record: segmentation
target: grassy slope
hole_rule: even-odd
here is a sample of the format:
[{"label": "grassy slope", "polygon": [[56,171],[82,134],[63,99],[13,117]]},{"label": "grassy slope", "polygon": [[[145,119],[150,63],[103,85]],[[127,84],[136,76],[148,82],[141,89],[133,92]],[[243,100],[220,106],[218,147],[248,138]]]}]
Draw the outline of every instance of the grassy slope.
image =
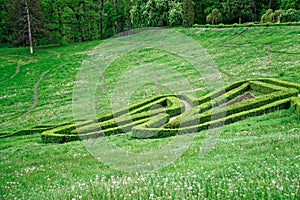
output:
[{"label": "grassy slope", "polygon": [[[290,111],[279,111],[274,113],[240,122],[224,127],[215,147],[204,155],[201,149],[205,134],[212,134],[213,130],[195,134],[195,141],[188,151],[179,159],[168,167],[155,173],[147,174],[126,174],[109,168],[92,157],[81,142],[47,145],[41,143],[39,134],[1,139],[0,144],[0,194],[3,199],[11,199],[15,197],[22,199],[81,199],[100,199],[149,198],[151,193],[156,197],[163,196],[172,199],[192,198],[198,196],[201,200],[205,197],[216,199],[222,197],[226,199],[238,196],[242,198],[284,198],[295,199],[299,198],[299,162],[300,158],[299,117]],[[72,119],[72,89],[76,71],[87,54],[98,42],[94,42],[61,47],[38,48],[33,58],[27,54],[27,49],[0,49],[1,93],[1,133],[42,123],[61,123]],[[280,78],[284,80],[299,82],[300,70],[299,56],[300,54],[299,27],[248,28],[217,30],[195,29],[179,29],[200,43],[210,54],[220,70],[236,80],[267,76]],[[130,70],[139,65],[133,57],[138,57],[145,61],[174,66],[184,74],[195,88],[203,87],[204,83],[195,76],[188,63],[182,61],[178,58],[169,59],[164,52],[154,50],[128,54],[114,63],[106,73],[107,83],[113,85],[118,74],[115,69],[119,68],[120,72]],[[168,142],[170,138],[155,140],[128,140],[126,135],[110,137],[116,145],[128,148],[135,152],[147,151],[162,146]],[[38,91],[39,99],[36,107],[28,115],[24,115],[33,102],[33,88],[43,72],[50,70],[40,83]],[[141,88],[132,97],[132,102],[155,94],[155,86],[149,86],[148,90]],[[112,90],[103,95],[99,107],[98,115],[109,110],[108,95]],[[9,79],[15,72],[17,66],[28,61],[33,62],[20,67],[20,72],[14,77]],[[229,81],[224,73],[224,82]]]}]

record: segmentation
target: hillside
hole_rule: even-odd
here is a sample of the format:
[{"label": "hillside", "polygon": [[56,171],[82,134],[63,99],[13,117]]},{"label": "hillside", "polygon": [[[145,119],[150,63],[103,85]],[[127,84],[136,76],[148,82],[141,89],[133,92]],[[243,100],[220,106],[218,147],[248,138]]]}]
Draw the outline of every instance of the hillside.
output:
[{"label": "hillside", "polygon": [[[214,135],[214,129],[193,134],[193,141],[184,153],[175,161],[160,171],[144,174],[130,174],[116,170],[95,159],[86,144],[78,141],[62,144],[43,144],[39,134],[2,138],[0,140],[1,147],[0,192],[4,199],[18,198],[31,199],[45,198],[50,199],[113,199],[152,198],[161,197],[175,199],[200,197],[229,199],[238,196],[242,198],[284,198],[297,199],[299,195],[299,159],[300,151],[299,128],[299,116],[291,109],[277,111],[258,117],[254,117],[222,127],[218,137],[211,141],[212,146],[207,145],[206,135]],[[1,93],[0,133],[5,134],[43,124],[62,124],[72,122],[74,114],[74,90],[80,79],[78,72],[84,65],[93,66],[92,60],[101,58],[101,52],[125,51],[120,57],[113,55],[114,61],[96,76],[101,79],[97,83],[94,98],[95,115],[99,118],[119,108],[116,101],[123,105],[136,103],[159,94],[169,94],[172,90],[181,91],[199,98],[217,88],[210,88],[213,77],[205,77],[205,71],[199,71],[191,60],[185,60],[177,51],[192,48],[188,46],[175,49],[182,40],[174,40],[174,49],[172,45],[167,49],[153,47],[128,51],[122,46],[116,45],[120,39],[116,38],[108,41],[84,43],[62,46],[53,46],[37,47],[34,55],[29,55],[27,49],[0,48]],[[181,28],[175,29],[180,33],[184,33],[187,37],[186,43],[197,44],[199,48],[193,58],[201,57],[204,62],[220,73],[220,79],[216,84],[226,85],[230,82],[262,78],[274,78],[299,84],[300,70],[300,27],[293,26],[279,27],[268,27],[219,29]],[[108,137],[115,145],[135,153],[154,151],[170,143],[173,138],[167,138],[148,140],[134,140],[127,134]],[[148,38],[141,33],[134,36],[137,41]],[[188,87],[176,88],[180,82],[189,83]],[[189,140],[188,136],[180,136],[181,140]],[[256,96],[262,95],[257,91],[252,94]],[[160,35],[153,32],[154,39]],[[84,96],[86,91],[80,91],[80,95]],[[140,77],[133,80],[132,76]]]}]

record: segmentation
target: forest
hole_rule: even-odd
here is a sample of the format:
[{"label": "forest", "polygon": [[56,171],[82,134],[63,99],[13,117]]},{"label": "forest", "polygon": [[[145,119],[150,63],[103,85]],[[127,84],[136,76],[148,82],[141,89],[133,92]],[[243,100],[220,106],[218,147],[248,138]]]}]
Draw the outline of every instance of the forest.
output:
[{"label": "forest", "polygon": [[300,0],[193,0],[87,0],[0,0],[0,42],[1,46],[28,46],[30,43],[35,45],[58,44],[63,44],[105,39],[121,32],[135,28],[144,27],[163,26],[167,27],[178,26],[183,26],[190,27],[196,24],[217,24],[221,23],[228,24],[253,22],[257,23],[264,22],[277,22],[280,17],[282,21],[300,21]]}]

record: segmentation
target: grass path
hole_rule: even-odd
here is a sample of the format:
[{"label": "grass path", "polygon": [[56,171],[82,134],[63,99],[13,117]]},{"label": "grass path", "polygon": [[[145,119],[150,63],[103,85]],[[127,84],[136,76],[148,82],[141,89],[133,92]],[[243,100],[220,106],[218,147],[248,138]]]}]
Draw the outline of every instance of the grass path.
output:
[{"label": "grass path", "polygon": [[44,72],[43,72],[40,77],[38,81],[36,83],[34,87],[34,98],[32,106],[29,108],[25,114],[26,115],[30,113],[36,106],[38,102],[38,88],[40,83],[43,79],[45,75],[49,72],[49,70]]}]

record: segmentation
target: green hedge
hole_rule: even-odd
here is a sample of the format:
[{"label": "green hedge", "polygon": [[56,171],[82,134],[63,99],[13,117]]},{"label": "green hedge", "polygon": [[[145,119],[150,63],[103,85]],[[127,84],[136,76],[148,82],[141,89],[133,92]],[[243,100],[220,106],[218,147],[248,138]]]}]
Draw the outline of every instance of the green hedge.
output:
[{"label": "green hedge", "polygon": [[250,81],[250,86],[252,90],[255,90],[260,92],[261,93],[267,94],[273,92],[279,91],[283,91],[288,88],[286,88],[279,86],[263,82],[259,81]]},{"label": "green hedge", "polygon": [[[100,134],[105,135],[117,134],[124,133],[124,131],[131,131],[132,127],[136,126],[142,123],[149,121],[150,115],[161,116],[166,114],[159,114],[166,112],[167,116],[172,116],[180,114],[184,111],[184,104],[177,98],[173,96],[169,96],[165,97],[160,96],[159,100],[153,100],[156,98],[151,98],[153,101],[147,105],[141,107],[136,110],[133,110],[132,114],[127,114],[119,116],[119,117],[100,122],[96,124],[91,121],[84,121],[77,124],[69,124],[62,126],[57,127],[51,130],[47,131],[42,134],[42,140],[45,142],[57,142],[61,143],[85,138],[96,137]],[[165,107],[152,110],[150,113],[148,112],[149,108],[153,107],[158,104]],[[157,123],[161,123],[160,120],[149,123],[153,125]],[[146,122],[145,126],[148,126]],[[57,137],[57,140],[54,138]],[[143,112],[140,111],[143,110]]]},{"label": "green hedge", "polygon": [[164,127],[167,128],[175,128],[191,126],[209,121],[213,118],[218,118],[218,116],[221,116],[230,115],[251,109],[257,108],[259,107],[270,103],[281,99],[288,98],[295,96],[297,96],[297,91],[293,89],[286,89],[285,91],[281,91],[270,93],[270,94],[251,99],[245,100],[241,102],[229,106],[218,108],[213,109],[215,110],[209,110],[205,112],[195,115],[190,114],[191,112],[186,114],[184,113],[181,118],[177,118],[177,119],[169,123]]},{"label": "green hedge", "polygon": [[165,137],[174,136],[178,134],[182,134],[198,132],[206,129],[219,127],[224,125],[227,124],[233,123],[253,116],[257,116],[261,115],[280,109],[285,109],[289,108],[291,103],[291,99],[289,98],[285,98],[287,99],[280,100],[260,107],[228,116],[224,118],[219,119],[188,127],[173,129],[168,129],[146,128],[143,129],[141,127],[138,131],[133,137],[141,139],[152,138],[161,138]]},{"label": "green hedge", "polygon": [[[162,95],[150,98],[143,101],[121,109],[116,112],[101,117],[96,121],[80,121],[77,123],[67,123],[59,125],[39,125],[29,129],[21,130],[8,134],[0,134],[0,138],[16,135],[24,135],[36,133],[41,133],[42,141],[47,143],[51,142],[62,143],[77,140],[94,138],[116,134],[120,134],[132,131],[132,137],[137,138],[151,138],[164,137],[192,132],[197,132],[202,130],[227,124],[242,120],[248,117],[260,115],[278,109],[293,107],[296,112],[300,114],[300,101],[298,96],[300,89],[300,83],[292,83],[272,78],[260,78],[246,81],[239,81],[232,83],[199,98],[189,95]],[[232,100],[252,89],[266,94],[255,98],[245,100],[231,105],[225,106],[227,102]],[[182,100],[186,101],[193,106],[190,110],[185,111],[185,106]],[[177,118],[169,123],[169,118],[177,115]]]},{"label": "green hedge", "polygon": [[150,128],[157,128],[159,129],[155,129],[157,130],[164,129],[162,128],[158,128],[158,127],[162,126],[164,124],[168,121],[169,121],[169,115],[162,113],[153,117],[147,122],[132,128],[132,137],[137,138],[143,139],[148,138],[152,138],[153,136],[153,132],[149,131],[151,132],[146,131]]},{"label": "green hedge", "polygon": [[297,114],[300,114],[300,97],[292,97],[291,100],[291,107],[294,109]]},{"label": "green hedge", "polygon": [[190,94],[185,94],[187,95],[176,95],[177,98],[184,100],[189,103],[192,107],[200,105],[198,103],[198,98]]},{"label": "green hedge", "polygon": [[267,22],[269,23],[253,24],[255,23],[241,24],[228,24],[210,25],[211,24],[202,25],[194,24],[193,27],[196,28],[233,28],[250,27],[261,27],[278,26],[300,26],[300,22],[291,22],[279,23],[275,23]]},{"label": "green hedge", "polygon": [[122,115],[127,114],[148,104],[163,98],[170,95],[160,95],[158,96],[152,97],[145,100],[144,101],[133,104],[131,106],[123,108],[119,110],[109,114],[102,116],[98,119],[99,122],[106,121]]},{"label": "green hedge", "polygon": [[222,88],[216,90],[202,97],[198,98],[198,105],[205,103],[211,100],[221,96],[222,95],[226,94],[225,93],[234,89],[241,86],[242,85],[248,81],[237,81],[232,83],[231,83],[227,85]]},{"label": "green hedge", "polygon": [[287,88],[292,88],[297,89],[300,94],[300,84],[298,83],[289,82],[273,78],[258,78],[260,79],[255,79],[255,80],[268,83],[275,85],[280,86]]},{"label": "green hedge", "polygon": [[42,133],[41,136],[43,142],[46,143],[62,143],[79,140],[82,139],[89,139],[94,138],[101,137],[105,135],[106,136],[117,134],[124,133],[127,131],[140,124],[147,122],[150,119],[142,119],[137,121],[127,124],[123,126],[102,130],[100,128],[97,124],[94,124],[95,130],[94,128],[94,132],[84,132],[87,134],[58,134],[56,129],[49,130]]}]

